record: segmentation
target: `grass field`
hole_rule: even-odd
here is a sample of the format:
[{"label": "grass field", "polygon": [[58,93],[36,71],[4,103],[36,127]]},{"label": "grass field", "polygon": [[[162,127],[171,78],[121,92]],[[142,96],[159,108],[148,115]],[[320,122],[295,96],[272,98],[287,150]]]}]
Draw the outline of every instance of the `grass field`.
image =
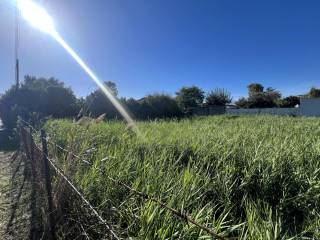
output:
[{"label": "grass field", "polygon": [[[138,122],[138,127],[143,136],[138,137],[126,128],[125,124],[117,122],[92,125],[88,129],[77,126],[66,120],[50,121],[45,126],[52,140],[88,160],[92,167],[66,156],[60,152],[60,164],[72,175],[78,186],[82,188],[89,199],[108,220],[112,221],[115,227],[122,235],[140,239],[210,239],[207,233],[192,225],[182,221],[154,203],[140,198],[109,181],[106,175],[121,180],[133,188],[160,199],[170,206],[187,213],[197,221],[224,236],[242,239],[320,239],[320,119],[264,116],[216,116],[175,121]],[[55,151],[51,146],[50,151]]]}]

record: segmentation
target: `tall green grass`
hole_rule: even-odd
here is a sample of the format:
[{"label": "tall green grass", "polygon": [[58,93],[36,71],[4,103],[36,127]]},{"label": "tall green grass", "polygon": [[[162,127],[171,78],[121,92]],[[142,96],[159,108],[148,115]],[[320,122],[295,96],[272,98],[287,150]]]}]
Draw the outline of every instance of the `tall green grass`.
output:
[{"label": "tall green grass", "polygon": [[[113,225],[117,232],[124,237],[132,237],[138,239],[211,239],[207,233],[192,225],[182,221],[154,203],[141,199],[120,186],[116,185],[108,180],[107,176],[123,181],[133,188],[160,199],[172,207],[187,213],[200,223],[227,237],[238,237],[242,239],[320,239],[320,119],[262,116],[217,116],[174,121],[139,122],[138,126],[143,136],[139,137],[126,128],[125,124],[118,122],[110,122],[91,126],[87,129],[76,125],[67,120],[49,121],[45,127],[52,140],[88,160],[93,165],[90,167],[59,152],[59,162],[60,166],[73,166],[69,172],[88,198]],[[51,148],[51,153],[57,153],[57,149]]]}]

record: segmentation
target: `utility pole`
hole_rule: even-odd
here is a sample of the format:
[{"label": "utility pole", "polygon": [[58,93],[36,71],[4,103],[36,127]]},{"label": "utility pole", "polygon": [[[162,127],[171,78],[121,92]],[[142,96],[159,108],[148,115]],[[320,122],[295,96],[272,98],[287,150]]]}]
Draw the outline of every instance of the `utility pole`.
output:
[{"label": "utility pole", "polygon": [[18,6],[18,0],[16,0],[15,17],[15,77],[16,89],[18,89],[20,85],[19,76],[19,49],[20,31],[20,14]]}]

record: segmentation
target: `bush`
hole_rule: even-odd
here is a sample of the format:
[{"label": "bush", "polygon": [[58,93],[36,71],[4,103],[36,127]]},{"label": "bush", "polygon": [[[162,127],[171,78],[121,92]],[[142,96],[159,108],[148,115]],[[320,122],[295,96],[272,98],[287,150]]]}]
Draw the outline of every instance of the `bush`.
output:
[{"label": "bush", "polygon": [[149,95],[139,100],[135,100],[131,98],[127,100],[122,98],[122,101],[131,114],[133,114],[135,118],[142,119],[168,118],[180,117],[183,115],[175,100],[171,96],[164,94],[152,94],[154,95]]},{"label": "bush", "polygon": [[214,90],[209,92],[206,97],[206,99],[205,101],[207,105],[224,106],[229,103],[231,103],[232,100],[230,92],[228,92],[224,89],[220,89],[218,88]]},{"label": "bush", "polygon": [[193,108],[197,107],[203,103],[204,97],[204,91],[198,87],[194,86],[190,87],[184,87],[179,90],[176,94],[176,100],[179,106],[183,112],[190,112]]},{"label": "bush", "polygon": [[309,97],[314,98],[319,98],[320,96],[320,89],[313,87],[310,89],[308,96],[309,94]]},{"label": "bush", "polygon": [[148,109],[147,118],[153,118],[151,119],[158,118],[165,118],[180,117],[182,114],[178,106],[176,101],[171,97],[167,95],[163,94],[156,94],[152,95],[149,95],[145,97],[142,101],[142,105],[146,106],[146,109]]},{"label": "bush", "polygon": [[243,98],[239,98],[235,103],[235,105],[239,108],[248,108],[248,100],[246,98],[242,97]]},{"label": "bush", "polygon": [[31,119],[31,115],[36,115],[40,118],[50,116],[58,118],[69,117],[74,116],[78,111],[77,100],[74,94],[70,88],[66,88],[63,83],[53,78],[48,79],[31,77],[32,76],[26,76],[24,81],[18,90],[14,85],[0,98],[0,117],[2,120],[5,127],[10,128],[15,128],[18,117],[19,116],[28,121]]},{"label": "bush", "polygon": [[253,95],[251,95],[248,99],[248,108],[269,108],[276,107],[277,105],[274,100],[272,96],[266,93],[257,93]]},{"label": "bush", "polygon": [[300,98],[296,96],[290,96],[288,97],[287,97],[281,100],[279,106],[283,108],[291,108],[295,107],[295,106],[300,104]]},{"label": "bush", "polygon": [[[121,117],[117,110],[108,98],[103,92],[101,89],[96,90],[86,97],[85,103],[86,111],[88,111],[90,115],[96,117],[100,115],[105,113],[106,114],[106,118],[111,119],[119,118]],[[110,89],[111,92],[114,97],[117,97],[118,92],[117,89],[116,84],[110,81],[104,83],[106,87]]]},{"label": "bush", "polygon": [[273,88],[269,87],[264,91],[264,87],[261,84],[257,83],[253,83],[249,85],[248,86],[248,93],[249,97],[247,99],[245,98],[241,98],[235,103],[238,108],[270,108],[278,106],[281,98],[281,93]]},{"label": "bush", "polygon": [[252,83],[247,86],[249,92],[249,96],[251,96],[258,93],[262,93],[264,90],[263,84],[262,86],[260,83]]}]

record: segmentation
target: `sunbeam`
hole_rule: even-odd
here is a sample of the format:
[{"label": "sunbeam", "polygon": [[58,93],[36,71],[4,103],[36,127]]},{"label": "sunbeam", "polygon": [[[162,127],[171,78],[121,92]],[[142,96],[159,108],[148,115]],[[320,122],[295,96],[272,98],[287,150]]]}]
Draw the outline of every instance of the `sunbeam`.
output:
[{"label": "sunbeam", "polygon": [[22,16],[33,26],[38,29],[52,36],[70,55],[80,66],[97,85],[103,92],[106,96],[112,103],[118,111],[128,123],[130,127],[134,128],[137,132],[136,126],[132,118],[129,114],[114,95],[113,95],[111,90],[104,84],[99,79],[83,60],[80,57],[66,42],[55,29],[54,22],[50,15],[46,11],[46,10],[30,0],[17,0],[17,6],[20,11]]}]

